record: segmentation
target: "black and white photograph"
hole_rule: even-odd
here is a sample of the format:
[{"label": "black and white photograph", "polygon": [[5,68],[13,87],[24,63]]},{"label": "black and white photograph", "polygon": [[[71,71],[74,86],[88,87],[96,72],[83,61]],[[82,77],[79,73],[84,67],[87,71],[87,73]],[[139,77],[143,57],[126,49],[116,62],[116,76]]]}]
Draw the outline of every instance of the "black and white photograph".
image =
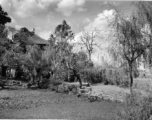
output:
[{"label": "black and white photograph", "polygon": [[61,120],[152,120],[152,1],[116,1],[110,0],[106,1],[102,0],[0,0],[0,119],[38,119]]}]

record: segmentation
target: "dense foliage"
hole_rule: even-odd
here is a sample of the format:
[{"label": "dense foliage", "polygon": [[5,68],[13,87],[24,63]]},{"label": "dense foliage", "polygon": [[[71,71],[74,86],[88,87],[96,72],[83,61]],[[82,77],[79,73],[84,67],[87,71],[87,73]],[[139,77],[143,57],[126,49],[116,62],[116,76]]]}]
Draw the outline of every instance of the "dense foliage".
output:
[{"label": "dense foliage", "polygon": [[11,22],[11,18],[8,16],[7,12],[5,12],[2,8],[0,4],[0,19],[1,17],[0,21],[0,25],[4,25],[9,22]]}]

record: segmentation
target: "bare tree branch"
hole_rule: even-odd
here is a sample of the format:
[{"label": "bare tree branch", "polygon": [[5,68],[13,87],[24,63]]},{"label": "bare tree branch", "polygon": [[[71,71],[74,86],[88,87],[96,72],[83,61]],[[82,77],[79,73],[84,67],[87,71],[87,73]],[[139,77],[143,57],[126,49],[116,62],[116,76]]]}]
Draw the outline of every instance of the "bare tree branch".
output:
[{"label": "bare tree branch", "polygon": [[78,44],[83,45],[86,47],[87,51],[88,52],[89,60],[91,60],[91,55],[93,51],[95,45],[96,47],[97,45],[95,42],[96,39],[99,38],[98,34],[99,36],[99,31],[95,28],[94,30],[90,32],[88,31],[83,30],[82,32],[82,36],[80,36],[80,39],[82,43],[78,43]]}]

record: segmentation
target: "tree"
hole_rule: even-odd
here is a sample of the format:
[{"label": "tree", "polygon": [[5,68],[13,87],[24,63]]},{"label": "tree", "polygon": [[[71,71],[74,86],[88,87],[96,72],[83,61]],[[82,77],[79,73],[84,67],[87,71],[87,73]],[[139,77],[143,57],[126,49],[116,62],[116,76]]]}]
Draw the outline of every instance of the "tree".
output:
[{"label": "tree", "polygon": [[80,84],[80,89],[82,86],[82,79],[80,75],[83,70],[88,67],[88,66],[90,62],[88,60],[87,56],[84,52],[81,52],[77,53],[72,53],[68,56],[66,57],[64,61],[65,63],[65,65],[70,72],[68,75],[68,81],[72,82],[76,79],[75,78],[78,80]]},{"label": "tree", "polygon": [[0,25],[0,58],[1,62],[2,76],[5,77],[6,77],[6,66],[4,66],[8,63],[5,61],[7,61],[5,57],[9,52],[10,51],[11,51],[13,44],[12,46],[11,39],[10,41],[7,37],[7,32],[4,25]]},{"label": "tree", "polygon": [[65,48],[66,50],[69,45],[69,41],[74,38],[74,34],[71,29],[71,28],[64,19],[61,25],[60,23],[55,29],[55,32],[54,32],[57,45],[59,49],[60,56],[63,58],[65,53]]},{"label": "tree", "polygon": [[[20,62],[27,68],[28,68],[30,80],[28,85],[30,86],[34,84],[39,86],[37,87],[40,88],[47,88],[49,85],[50,71],[49,67],[51,66],[48,63],[46,56],[44,55],[46,52],[40,49],[40,47],[36,45],[32,46],[30,46],[30,47],[27,52],[27,53],[22,56],[22,58],[20,58]],[[45,83],[45,87],[44,85]]]},{"label": "tree", "polygon": [[50,50],[52,54],[51,56],[53,57],[51,57],[53,64],[51,64],[55,67],[53,68],[54,70],[60,67],[61,67],[61,62],[62,64],[63,58],[64,60],[66,55],[67,57],[67,53],[70,52],[71,52],[72,48],[73,47],[69,44],[69,40],[73,38],[74,36],[73,32],[72,32],[71,28],[64,19],[61,25],[60,23],[55,29],[54,35],[51,35],[50,38]]},{"label": "tree", "polygon": [[[66,69],[65,66],[67,64],[64,64],[66,60],[66,63],[68,59],[69,60],[72,53],[72,51],[73,45],[69,44],[67,41],[61,42],[57,42],[57,39],[55,38],[51,40],[50,41],[50,47],[47,48],[44,55],[46,56],[47,60],[50,65],[53,77],[54,80],[56,77],[61,75],[61,72],[66,71],[64,72],[68,71],[64,69]],[[60,71],[60,75],[57,75],[59,71]]]},{"label": "tree", "polygon": [[49,66],[52,74],[52,79],[54,80],[56,77],[56,73],[58,70],[59,68],[60,70],[61,58],[61,57],[59,53],[60,48],[59,47],[56,43],[56,39],[52,40],[53,39],[48,40],[50,41],[50,45],[49,46],[44,52],[43,56],[46,60],[46,62]]},{"label": "tree", "polygon": [[82,43],[78,43],[85,46],[87,50],[89,59],[90,62],[91,60],[91,56],[93,52],[94,46],[98,46],[97,45],[95,42],[96,38],[97,40],[98,35],[98,31],[96,29],[90,32],[88,31],[82,31],[82,37],[81,35],[80,39]]},{"label": "tree", "polygon": [[17,46],[15,50],[15,52],[21,53],[24,54],[27,52],[27,46],[30,45],[34,45],[32,41],[28,39],[30,38],[29,37],[33,36],[34,34],[34,33],[30,31],[25,27],[22,28],[16,32],[15,33],[13,37],[13,43]]},{"label": "tree", "polygon": [[[145,38],[148,43],[147,44],[151,45],[152,43],[152,35],[151,37],[152,29],[152,14],[151,16],[152,8],[152,2],[150,1],[140,1],[136,3],[135,2],[135,6],[137,10],[137,14],[139,26],[142,30],[143,28],[146,29],[142,31],[143,34]],[[148,64],[151,65],[152,63],[152,48],[150,47],[144,52],[143,57]]]},{"label": "tree", "polygon": [[33,32],[30,31],[25,27],[22,28],[20,28],[20,29],[14,36],[14,42],[17,42],[23,45],[24,44],[25,45],[29,45],[30,44],[31,46],[32,42],[31,40],[30,42],[28,38],[34,35]]},{"label": "tree", "polygon": [[3,11],[2,7],[1,6],[0,4],[0,25],[4,25],[9,22],[11,22],[11,18],[8,16],[7,12]]},{"label": "tree", "polygon": [[114,21],[114,24],[116,32],[116,39],[118,39],[121,49],[122,56],[127,62],[129,70],[130,84],[130,90],[132,94],[133,78],[133,67],[139,57],[143,54],[147,47],[147,43],[143,37],[141,33],[141,30],[138,25],[137,17],[134,15],[132,15],[127,21],[127,19],[122,17],[118,14],[117,14]]},{"label": "tree", "polygon": [[1,48],[0,52],[1,50],[0,56],[1,58],[3,54],[4,56],[5,51],[10,48],[10,40],[7,38],[8,32],[6,29],[5,24],[9,22],[11,22],[11,18],[8,16],[7,12],[5,12],[2,8],[0,4],[0,41],[1,39],[0,44],[0,50]]},{"label": "tree", "polygon": [[[6,50],[4,55],[3,56],[3,61],[7,66],[11,68],[14,67],[20,69],[21,69],[21,66],[26,64],[24,63],[26,62],[23,62],[27,60],[26,55],[26,53],[27,55],[29,51],[27,49],[27,45],[31,44],[30,43],[28,40],[28,37],[32,36],[32,32],[31,32],[26,28],[22,28],[18,31],[11,27],[12,28],[8,27],[7,26],[7,31],[8,33],[11,28],[11,31],[15,33],[14,38],[13,36],[11,41],[9,38],[9,44],[10,48]],[[20,78],[21,76],[20,71],[21,70],[17,71],[17,73],[19,72],[19,74],[17,74],[17,77]],[[6,43],[6,40],[5,41]]]},{"label": "tree", "polygon": [[60,41],[67,41],[69,39],[73,38],[73,34],[74,35],[72,31],[71,32],[71,27],[69,26],[65,20],[63,20],[62,24],[59,24],[55,29],[55,33],[56,39],[60,38],[59,42]]},{"label": "tree", "polygon": [[74,62],[75,55],[72,51],[74,45],[69,41],[74,38],[74,35],[72,31],[71,32],[71,27],[67,24],[65,20],[61,23],[63,24],[58,25],[55,30],[54,35],[51,35],[49,40],[50,42],[50,46],[47,50],[45,55],[46,55],[47,60],[50,65],[52,73],[54,78],[59,77],[64,80],[66,76],[70,76],[70,73],[74,74],[74,78],[75,76],[78,80],[80,84],[80,88],[82,86],[82,82],[81,80],[79,70],[81,69],[75,69],[78,67],[74,67],[72,62]]}]

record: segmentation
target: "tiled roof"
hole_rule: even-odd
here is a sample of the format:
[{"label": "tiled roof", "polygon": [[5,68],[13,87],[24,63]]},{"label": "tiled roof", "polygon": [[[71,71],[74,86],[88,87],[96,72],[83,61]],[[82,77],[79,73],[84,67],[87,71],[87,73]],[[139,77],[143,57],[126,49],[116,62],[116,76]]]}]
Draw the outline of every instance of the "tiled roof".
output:
[{"label": "tiled roof", "polygon": [[34,44],[38,44],[49,45],[49,42],[46,40],[42,38],[35,34],[33,36],[29,37],[29,39],[28,40]]},{"label": "tiled roof", "polygon": [[[30,37],[29,36],[28,43],[31,44],[42,44],[47,45],[50,43],[48,41],[42,38],[35,34],[33,35]],[[12,34],[15,34],[19,32],[20,31],[12,27],[8,26],[6,28],[7,32],[8,31],[10,35],[10,37],[12,37],[11,33]],[[13,38],[11,38],[11,39],[12,39]]]}]

